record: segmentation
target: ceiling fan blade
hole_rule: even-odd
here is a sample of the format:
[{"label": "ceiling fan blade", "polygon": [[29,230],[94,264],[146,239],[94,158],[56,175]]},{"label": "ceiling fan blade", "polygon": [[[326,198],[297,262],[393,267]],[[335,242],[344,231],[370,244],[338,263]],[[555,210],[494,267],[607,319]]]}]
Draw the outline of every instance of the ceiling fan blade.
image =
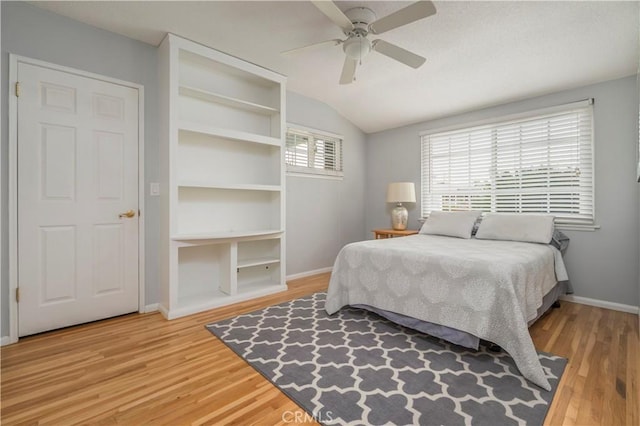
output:
[{"label": "ceiling fan blade", "polygon": [[328,45],[336,46],[342,43],[343,41],[339,39],[331,39],[333,40],[328,40],[316,43],[309,45],[299,47],[281,52],[281,54],[288,54],[305,50],[310,49],[312,49],[323,46]]},{"label": "ceiling fan blade", "polygon": [[345,61],[343,66],[342,73],[340,79],[340,85],[348,84],[352,83],[354,79],[357,65],[357,60],[345,56]]},{"label": "ceiling fan blade", "polygon": [[349,18],[337,7],[333,1],[321,0],[312,1],[312,3],[322,12],[337,25],[346,33],[353,31],[354,27]]},{"label": "ceiling fan blade", "polygon": [[386,42],[383,40],[375,40],[372,45],[372,50],[375,50],[389,57],[407,65],[413,68],[419,68],[426,60],[425,58],[413,53],[393,44]]},{"label": "ceiling fan blade", "polygon": [[435,7],[431,1],[419,1],[408,6],[382,18],[370,24],[369,31],[375,34],[380,34],[390,30],[430,16],[436,13]]}]

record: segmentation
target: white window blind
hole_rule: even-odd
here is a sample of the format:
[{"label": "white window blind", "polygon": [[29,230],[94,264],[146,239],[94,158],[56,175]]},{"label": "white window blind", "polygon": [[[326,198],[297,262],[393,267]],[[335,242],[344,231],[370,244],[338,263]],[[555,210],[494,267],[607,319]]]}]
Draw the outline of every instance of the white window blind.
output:
[{"label": "white window blind", "polygon": [[572,225],[594,225],[594,215],[592,106],[590,100],[547,112],[538,112],[533,116],[443,132],[422,135],[422,215],[427,216],[430,211],[479,210],[486,212],[549,213],[556,216],[556,223]]},{"label": "white window blind", "polygon": [[285,159],[288,172],[322,175],[333,176],[343,176],[342,159],[342,139],[334,135],[323,134],[319,132],[289,128],[287,132]]}]

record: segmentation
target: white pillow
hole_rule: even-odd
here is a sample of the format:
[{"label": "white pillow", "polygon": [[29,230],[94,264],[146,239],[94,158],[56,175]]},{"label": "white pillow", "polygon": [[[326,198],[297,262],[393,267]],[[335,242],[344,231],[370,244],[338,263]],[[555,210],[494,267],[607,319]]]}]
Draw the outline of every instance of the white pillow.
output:
[{"label": "white pillow", "polygon": [[422,234],[429,234],[440,235],[463,238],[467,239],[471,238],[471,234],[474,224],[482,212],[476,211],[462,211],[450,212],[432,211],[419,232]]},{"label": "white pillow", "polygon": [[554,216],[543,214],[520,214],[488,213],[482,220],[476,235],[476,239],[504,240],[530,242],[549,244],[552,238],[554,229]]}]

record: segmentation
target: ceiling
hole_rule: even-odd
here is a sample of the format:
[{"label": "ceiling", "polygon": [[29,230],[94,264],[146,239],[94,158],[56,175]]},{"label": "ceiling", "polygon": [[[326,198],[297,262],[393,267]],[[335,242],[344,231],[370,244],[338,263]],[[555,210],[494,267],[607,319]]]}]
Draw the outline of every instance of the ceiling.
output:
[{"label": "ceiling", "polygon": [[[381,38],[427,58],[427,62],[416,71],[374,51],[363,60],[352,85],[338,85],[344,58],[341,46],[327,46],[286,55],[282,51],[334,38],[344,38],[340,30],[309,1],[227,1],[97,2],[93,1],[45,2],[33,3],[59,14],[157,46],[168,31],[289,76],[287,89],[327,103],[366,133],[374,132],[593,83],[637,74],[639,60],[640,2],[524,2],[436,1],[436,15],[370,38]],[[356,6],[367,6],[381,18],[412,3],[403,1],[340,1],[336,3],[343,11]]]}]

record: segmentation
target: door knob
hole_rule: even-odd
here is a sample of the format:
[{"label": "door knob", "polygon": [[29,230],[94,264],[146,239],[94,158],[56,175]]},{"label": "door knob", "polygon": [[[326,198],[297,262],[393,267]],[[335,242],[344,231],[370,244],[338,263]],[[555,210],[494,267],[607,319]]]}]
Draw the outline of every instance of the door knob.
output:
[{"label": "door knob", "polygon": [[132,218],[136,215],[135,214],[134,210],[128,210],[127,212],[119,214],[119,218]]}]

